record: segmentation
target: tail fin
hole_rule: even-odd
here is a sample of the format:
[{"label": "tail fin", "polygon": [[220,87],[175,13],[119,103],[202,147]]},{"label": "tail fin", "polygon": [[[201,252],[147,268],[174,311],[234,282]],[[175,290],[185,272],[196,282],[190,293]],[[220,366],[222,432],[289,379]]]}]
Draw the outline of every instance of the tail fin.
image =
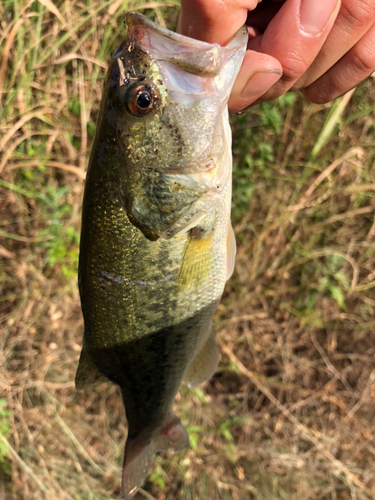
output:
[{"label": "tail fin", "polygon": [[173,414],[166,425],[156,431],[148,438],[143,433],[137,437],[128,439],[126,443],[125,450],[122,484],[122,489],[124,500],[130,500],[143,484],[147,476],[155,454],[160,451],[171,449],[175,452],[180,451],[189,446],[189,438],[187,432],[177,417]]}]

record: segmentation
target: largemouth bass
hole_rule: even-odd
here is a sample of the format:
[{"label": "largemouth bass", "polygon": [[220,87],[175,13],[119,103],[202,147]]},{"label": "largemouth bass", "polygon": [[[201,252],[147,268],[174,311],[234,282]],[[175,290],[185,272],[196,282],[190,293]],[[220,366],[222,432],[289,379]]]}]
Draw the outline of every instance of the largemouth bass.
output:
[{"label": "largemouth bass", "polygon": [[95,138],[90,158],[84,195],[79,268],[79,285],[85,329],[82,352],[76,378],[77,389],[86,388],[107,379],[119,385],[122,393],[128,422],[128,434],[125,450],[123,477],[123,498],[130,499],[144,482],[155,453],[167,449],[180,450],[189,445],[187,432],[173,412],[172,405],[182,381],[194,385],[211,377],[217,367],[219,352],[212,328],[212,318],[223,293],[224,286],[234,267],[235,241],[230,221],[231,191],[231,133],[228,120],[227,101],[246,49],[247,31],[242,28],[227,47],[193,40],[160,27],[139,14],[129,13],[126,18],[127,35],[111,61],[105,82]]}]

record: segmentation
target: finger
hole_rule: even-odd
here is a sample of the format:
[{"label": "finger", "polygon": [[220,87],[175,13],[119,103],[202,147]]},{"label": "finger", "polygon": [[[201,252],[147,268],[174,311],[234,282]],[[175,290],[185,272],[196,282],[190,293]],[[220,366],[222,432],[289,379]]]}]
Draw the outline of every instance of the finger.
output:
[{"label": "finger", "polygon": [[340,5],[340,0],[323,0],[319,2],[315,0],[287,0],[276,15],[271,21],[263,35],[250,40],[248,45],[250,49],[270,55],[280,61],[283,69],[283,75],[280,79],[269,91],[264,94],[260,100],[268,100],[276,98],[288,91],[293,85],[305,72],[315,59],[334,24]]},{"label": "finger", "polygon": [[234,35],[245,23],[248,11],[253,9],[257,6],[258,0],[181,0],[181,8],[177,31],[182,34],[193,38],[211,43],[217,43],[224,46],[232,39]]},{"label": "finger", "polygon": [[334,26],[323,46],[322,50],[308,70],[296,84],[294,88],[303,88],[310,85],[327,71],[358,42],[373,25],[375,17],[375,4],[374,0],[342,0],[342,4]]},{"label": "finger", "polygon": [[282,75],[282,68],[280,63],[272,57],[258,52],[247,50],[245,57],[231,93],[228,106],[230,112],[235,113],[242,111],[258,99],[265,93],[279,80]]},{"label": "finger", "polygon": [[375,69],[375,24],[356,45],[325,74],[302,91],[310,101],[321,104],[332,100],[342,95],[356,86],[373,73]]}]

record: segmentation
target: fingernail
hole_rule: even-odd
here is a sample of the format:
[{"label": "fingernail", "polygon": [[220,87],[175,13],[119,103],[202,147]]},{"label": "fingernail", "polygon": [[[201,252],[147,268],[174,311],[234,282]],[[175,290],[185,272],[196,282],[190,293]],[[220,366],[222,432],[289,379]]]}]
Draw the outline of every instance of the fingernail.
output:
[{"label": "fingernail", "polygon": [[336,7],[338,0],[323,0],[319,1],[313,0],[302,0],[300,10],[300,22],[301,28],[309,34],[314,35],[318,34],[322,31],[329,20]]},{"label": "fingernail", "polygon": [[258,97],[265,93],[268,90],[279,80],[282,75],[281,71],[275,70],[272,70],[264,72],[260,72],[253,75],[247,83],[239,96],[244,99],[249,99],[254,97]]}]

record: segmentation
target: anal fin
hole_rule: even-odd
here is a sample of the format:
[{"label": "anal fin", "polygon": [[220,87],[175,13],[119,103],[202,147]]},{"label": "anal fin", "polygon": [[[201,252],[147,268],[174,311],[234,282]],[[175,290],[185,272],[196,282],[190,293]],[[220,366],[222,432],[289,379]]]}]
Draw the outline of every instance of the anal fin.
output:
[{"label": "anal fin", "polygon": [[212,377],[216,370],[218,365],[220,352],[216,339],[215,332],[212,330],[208,336],[206,341],[199,352],[196,355],[184,376],[184,382],[190,387],[196,386]]},{"label": "anal fin", "polygon": [[85,389],[96,386],[104,382],[108,382],[107,376],[106,378],[104,374],[102,374],[84,345],[83,346],[75,379],[76,390],[80,390]]}]

